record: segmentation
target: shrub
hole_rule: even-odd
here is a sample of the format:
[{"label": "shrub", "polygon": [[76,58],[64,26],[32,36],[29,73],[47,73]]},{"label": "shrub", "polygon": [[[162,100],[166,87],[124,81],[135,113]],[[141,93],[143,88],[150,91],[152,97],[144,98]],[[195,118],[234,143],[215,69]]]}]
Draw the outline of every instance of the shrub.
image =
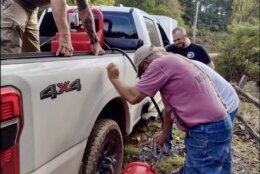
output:
[{"label": "shrub", "polygon": [[229,28],[228,37],[225,38],[224,47],[219,57],[214,60],[216,67],[217,71],[221,73],[227,80],[237,81],[241,78],[244,73],[250,78],[254,80],[259,80],[259,25],[253,25],[247,24],[239,25],[234,25]]},{"label": "shrub", "polygon": [[220,29],[218,25],[214,25],[210,27],[210,31],[215,31],[216,32],[220,30],[218,29]]}]

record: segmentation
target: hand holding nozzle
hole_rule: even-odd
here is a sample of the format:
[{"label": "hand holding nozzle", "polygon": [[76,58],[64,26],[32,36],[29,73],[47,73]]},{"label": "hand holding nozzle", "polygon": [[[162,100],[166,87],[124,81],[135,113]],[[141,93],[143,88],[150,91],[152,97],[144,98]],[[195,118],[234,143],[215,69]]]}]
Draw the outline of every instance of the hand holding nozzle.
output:
[{"label": "hand holding nozzle", "polygon": [[153,138],[153,157],[158,160],[155,161],[155,162],[152,166],[155,168],[159,162],[163,154],[164,150],[164,148],[162,147],[157,147],[155,142],[155,138]]},{"label": "hand holding nozzle", "polygon": [[164,133],[163,131],[160,132],[155,134],[154,138],[156,146],[159,147],[163,147],[165,142],[169,139],[169,137],[168,133]]}]

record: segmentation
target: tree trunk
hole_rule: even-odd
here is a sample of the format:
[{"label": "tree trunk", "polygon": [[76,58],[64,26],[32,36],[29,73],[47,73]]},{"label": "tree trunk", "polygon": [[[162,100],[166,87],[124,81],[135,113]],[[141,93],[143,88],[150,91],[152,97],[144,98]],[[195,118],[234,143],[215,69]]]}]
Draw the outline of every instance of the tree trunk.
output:
[{"label": "tree trunk", "polygon": [[248,22],[253,13],[254,13],[259,6],[259,2],[256,2],[256,3],[250,11],[248,15],[246,17],[245,21]]},{"label": "tree trunk", "polygon": [[243,2],[241,2],[239,11],[240,13],[238,19],[238,23],[241,23],[243,18],[243,12],[244,4],[244,0],[241,1]]},{"label": "tree trunk", "polygon": [[260,107],[260,103],[259,99],[258,99],[254,97],[248,93],[242,90],[239,86],[235,85],[233,85],[234,89],[238,92],[237,93],[244,97],[250,102],[254,104],[255,106],[259,108]]},{"label": "tree trunk", "polygon": [[259,134],[247,123],[248,122],[244,120],[242,116],[238,115],[237,114],[237,118],[240,122],[241,121],[242,124],[244,124],[245,128],[250,134],[250,135],[254,137],[254,140],[255,138],[258,142],[260,139]]}]

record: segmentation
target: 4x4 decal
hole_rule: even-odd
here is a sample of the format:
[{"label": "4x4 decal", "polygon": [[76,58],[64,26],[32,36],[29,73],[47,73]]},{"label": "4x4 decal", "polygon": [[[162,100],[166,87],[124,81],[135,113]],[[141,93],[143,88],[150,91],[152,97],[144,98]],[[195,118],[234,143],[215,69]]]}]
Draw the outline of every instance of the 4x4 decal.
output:
[{"label": "4x4 decal", "polygon": [[48,98],[54,99],[58,96],[57,95],[63,94],[65,92],[69,92],[75,90],[79,91],[81,90],[81,86],[80,79],[75,79],[71,84],[69,80],[63,83],[53,84],[52,84],[48,86],[40,92],[40,100]]}]

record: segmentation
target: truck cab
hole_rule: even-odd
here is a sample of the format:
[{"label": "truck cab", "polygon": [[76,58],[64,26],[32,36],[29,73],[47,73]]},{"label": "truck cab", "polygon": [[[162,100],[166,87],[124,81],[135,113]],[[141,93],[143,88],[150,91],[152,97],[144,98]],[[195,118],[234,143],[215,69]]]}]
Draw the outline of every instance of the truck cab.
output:
[{"label": "truck cab", "polygon": [[[125,50],[135,50],[139,47],[143,45],[165,46],[169,44],[169,40],[164,30],[160,25],[157,19],[155,19],[153,15],[149,15],[149,14],[139,9],[135,8],[127,7],[105,6],[94,6],[102,11],[104,18],[103,22],[104,38],[104,42],[110,47],[114,47],[119,48]],[[42,51],[51,51],[50,45],[51,41],[55,36],[56,31],[57,33],[57,28],[54,21],[52,14],[51,8],[47,8],[42,14],[39,21],[41,48]],[[98,16],[94,14],[96,29],[98,28]],[[67,9],[76,9],[76,6],[71,6]],[[108,49],[106,45],[104,49]]]}]

